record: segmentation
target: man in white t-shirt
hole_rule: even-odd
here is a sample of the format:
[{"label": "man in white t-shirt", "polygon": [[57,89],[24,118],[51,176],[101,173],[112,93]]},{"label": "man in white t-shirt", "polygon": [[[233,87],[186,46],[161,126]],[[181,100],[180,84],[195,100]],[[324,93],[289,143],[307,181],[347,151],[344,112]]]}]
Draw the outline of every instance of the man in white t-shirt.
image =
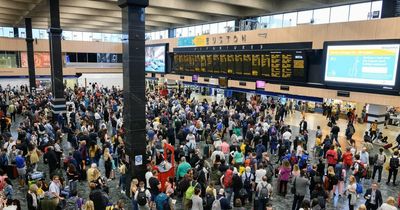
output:
[{"label": "man in white t-shirt", "polygon": [[54,177],[53,175],[53,179],[50,185],[49,186],[49,197],[56,200],[57,206],[59,202],[64,199],[64,198],[60,196],[61,189],[61,185],[60,181],[59,176],[55,175]]}]

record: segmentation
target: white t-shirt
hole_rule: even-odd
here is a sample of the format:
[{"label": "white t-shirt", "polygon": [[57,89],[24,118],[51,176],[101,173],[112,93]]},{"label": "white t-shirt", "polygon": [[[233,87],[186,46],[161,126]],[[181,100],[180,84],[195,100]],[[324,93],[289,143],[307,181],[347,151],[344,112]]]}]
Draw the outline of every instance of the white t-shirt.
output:
[{"label": "white t-shirt", "polygon": [[153,176],[152,172],[149,171],[145,173],[146,184],[147,188],[150,188],[149,181],[149,179]]},{"label": "white t-shirt", "polygon": [[50,186],[49,187],[49,192],[51,197],[54,197],[54,193],[58,195],[59,197],[60,191],[60,186],[54,182],[51,182]]},{"label": "white t-shirt", "polygon": [[282,136],[283,139],[286,140],[290,140],[290,139],[292,135],[289,131],[285,131]]},{"label": "white t-shirt", "polygon": [[255,173],[255,183],[257,183],[257,184],[261,182],[262,181],[262,177],[265,176],[266,176],[267,171],[264,169],[257,169]]}]

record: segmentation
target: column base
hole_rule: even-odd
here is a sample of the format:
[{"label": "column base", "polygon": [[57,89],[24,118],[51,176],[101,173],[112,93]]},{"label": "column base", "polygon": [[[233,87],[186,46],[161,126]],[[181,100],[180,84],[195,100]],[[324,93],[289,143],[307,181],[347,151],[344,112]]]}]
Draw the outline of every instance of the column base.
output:
[{"label": "column base", "polygon": [[57,98],[59,99],[54,99],[52,104],[51,105],[53,112],[53,116],[57,116],[58,114],[66,112],[66,102],[64,98]]}]

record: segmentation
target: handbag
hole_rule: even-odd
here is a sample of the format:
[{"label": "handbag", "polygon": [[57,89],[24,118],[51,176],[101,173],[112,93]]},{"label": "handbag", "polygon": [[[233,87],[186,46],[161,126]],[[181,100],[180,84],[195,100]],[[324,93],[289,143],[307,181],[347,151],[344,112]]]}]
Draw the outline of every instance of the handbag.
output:
[{"label": "handbag", "polygon": [[291,193],[295,195],[296,193],[296,182],[297,176],[294,181],[294,183],[292,187],[291,188]]}]

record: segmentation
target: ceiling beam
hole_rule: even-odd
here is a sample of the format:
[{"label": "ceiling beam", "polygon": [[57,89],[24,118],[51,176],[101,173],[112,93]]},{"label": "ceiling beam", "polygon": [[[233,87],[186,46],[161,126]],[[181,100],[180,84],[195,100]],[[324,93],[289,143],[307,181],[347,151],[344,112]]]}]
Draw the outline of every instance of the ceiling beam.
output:
[{"label": "ceiling beam", "polygon": [[37,0],[39,1],[34,1],[38,3],[34,5],[29,9],[23,13],[20,17],[15,23],[15,25],[22,25],[23,22],[24,24],[24,20],[26,17],[30,17],[30,15],[40,8],[47,6],[47,1],[41,0]]},{"label": "ceiling beam", "polygon": [[157,15],[146,15],[145,18],[146,21],[153,21],[169,23],[177,24],[181,24],[186,25],[191,23],[188,19],[172,17],[171,16]]},{"label": "ceiling beam", "polygon": [[229,5],[217,2],[204,1],[204,0],[200,1],[176,0],[149,0],[149,5],[154,7],[178,10],[195,12],[199,12],[208,14],[212,14],[228,16],[233,16],[238,17],[243,16],[243,14],[246,10],[237,6]]},{"label": "ceiling beam", "polygon": [[95,9],[106,10],[111,11],[109,10],[117,11],[121,12],[121,8],[119,7],[117,2],[102,2],[98,1],[82,0],[68,0],[64,1],[60,1],[60,6],[78,7],[81,8],[88,8]]},{"label": "ceiling beam", "polygon": [[212,21],[214,17],[209,15],[204,14],[195,12],[191,12],[175,10],[171,9],[164,9],[153,7],[149,6],[151,7],[147,7],[145,10],[146,15],[161,15],[174,17],[190,19],[194,20],[211,21]]},{"label": "ceiling beam", "polygon": [[60,6],[60,13],[78,14],[82,14],[96,16],[115,17],[120,18],[122,17],[122,13],[123,12],[119,11],[101,10],[97,9],[84,8],[76,7],[64,6]]},{"label": "ceiling beam", "polygon": [[31,8],[34,4],[27,3],[23,3],[10,0],[2,0],[0,3],[0,8],[6,8],[18,10],[27,10]]},{"label": "ceiling beam", "polygon": [[255,9],[266,11],[272,11],[276,8],[276,4],[275,0],[233,0],[210,0],[208,1],[218,2],[226,4],[233,5]]}]

